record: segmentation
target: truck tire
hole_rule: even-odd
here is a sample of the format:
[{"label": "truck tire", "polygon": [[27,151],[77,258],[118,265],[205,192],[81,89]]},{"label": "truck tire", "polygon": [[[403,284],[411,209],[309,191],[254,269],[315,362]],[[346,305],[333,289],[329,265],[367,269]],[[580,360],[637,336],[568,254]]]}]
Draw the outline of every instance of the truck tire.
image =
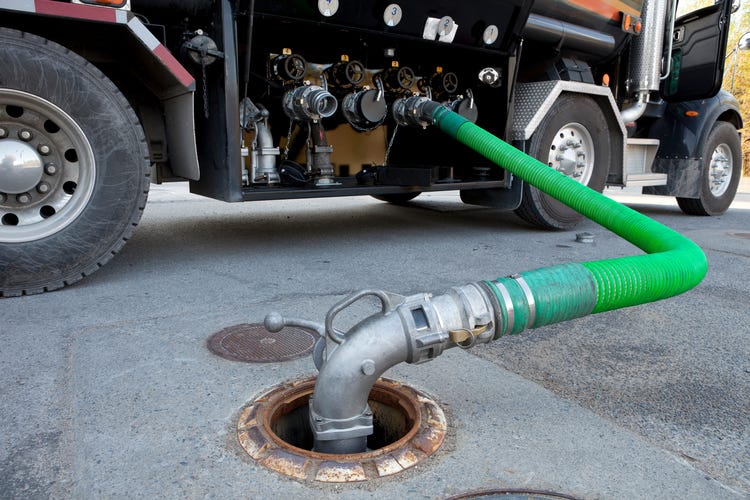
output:
[{"label": "truck tire", "polygon": [[0,58],[3,62],[0,74],[0,270],[0,296],[15,296],[53,290],[75,282],[99,269],[119,251],[132,234],[145,206],[149,186],[150,164],[145,135],[137,117],[126,99],[103,73],[78,55],[55,43],[31,34],[0,28]]},{"label": "truck tire", "polygon": [[[544,118],[531,138],[528,153],[540,161],[599,192],[603,190],[607,178],[610,155],[610,137],[606,119],[602,111],[595,101],[588,96],[573,94],[564,94],[556,102]],[[515,211],[518,216],[533,225],[546,229],[564,230],[572,228],[583,219],[582,215],[532,186],[525,184],[521,204]]]},{"label": "truck tire", "polygon": [[399,205],[407,203],[421,194],[421,192],[417,192],[399,193],[395,193],[376,195],[372,195],[375,199],[393,204]]},{"label": "truck tire", "polygon": [[702,151],[703,162],[701,172],[701,180],[700,197],[697,199],[677,197],[678,205],[684,213],[689,215],[710,216],[721,215],[728,209],[736,194],[741,176],[741,161],[742,155],[740,139],[737,130],[730,122],[716,122],[708,135]]}]

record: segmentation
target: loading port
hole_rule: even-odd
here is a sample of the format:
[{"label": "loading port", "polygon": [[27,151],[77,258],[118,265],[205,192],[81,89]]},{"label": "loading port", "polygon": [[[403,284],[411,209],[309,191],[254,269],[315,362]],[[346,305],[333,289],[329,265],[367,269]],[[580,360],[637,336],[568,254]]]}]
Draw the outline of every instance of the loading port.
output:
[{"label": "loading port", "polygon": [[419,463],[437,451],[443,442],[447,427],[444,413],[430,397],[423,393],[393,380],[381,379],[373,386],[368,402],[373,413],[374,434],[368,438],[368,452],[342,455],[313,452],[313,436],[308,421],[308,402],[314,390],[315,378],[308,378],[275,387],[248,404],[241,411],[237,428],[240,445],[256,462],[271,470],[300,480],[326,482],[350,482],[365,481],[395,474]]}]

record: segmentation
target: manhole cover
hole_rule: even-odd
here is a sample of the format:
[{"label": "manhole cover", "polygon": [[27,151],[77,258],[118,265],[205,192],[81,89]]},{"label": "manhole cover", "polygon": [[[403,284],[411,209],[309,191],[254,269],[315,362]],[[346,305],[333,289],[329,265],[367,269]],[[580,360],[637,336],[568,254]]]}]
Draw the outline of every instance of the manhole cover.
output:
[{"label": "manhole cover", "polygon": [[296,327],[286,327],[278,332],[270,332],[261,324],[240,324],[223,329],[211,336],[208,341],[208,347],[214,354],[229,360],[243,362],[259,363],[278,362],[296,359],[304,356],[310,353],[319,336],[315,333]]},{"label": "manhole cover", "polygon": [[303,480],[332,483],[365,481],[395,474],[419,463],[435,453],[443,442],[447,429],[446,417],[439,406],[427,395],[401,383],[381,378],[374,385],[368,399],[373,415],[374,432],[368,439],[368,452],[342,455],[312,452],[314,438],[309,423],[308,403],[314,389],[315,379],[309,378],[276,386],[251,402],[242,409],[237,426],[237,434],[241,447],[260,465],[284,475]]},{"label": "manhole cover", "polygon": [[579,500],[578,498],[564,494],[540,490],[522,489],[501,489],[499,490],[481,490],[450,497],[446,500],[486,500],[490,499],[507,500],[557,500],[561,499],[572,500]]}]

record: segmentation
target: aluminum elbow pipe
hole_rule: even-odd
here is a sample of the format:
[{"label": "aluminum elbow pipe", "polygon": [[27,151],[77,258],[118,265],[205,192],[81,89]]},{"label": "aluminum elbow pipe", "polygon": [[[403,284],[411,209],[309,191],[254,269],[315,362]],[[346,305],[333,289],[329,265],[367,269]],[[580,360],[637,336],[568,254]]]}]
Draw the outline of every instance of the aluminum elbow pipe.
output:
[{"label": "aluminum elbow pipe", "polygon": [[371,316],[353,328],[342,343],[335,348],[322,367],[317,379],[314,394],[310,397],[309,408],[310,423],[314,436],[314,451],[325,453],[346,454],[366,451],[367,436],[373,433],[372,413],[368,405],[368,395],[376,380],[390,367],[405,361],[407,357],[407,340],[400,329],[400,318],[393,313]]},{"label": "aluminum elbow pipe", "polygon": [[[490,294],[477,284],[450,289],[446,294],[434,297],[428,294],[405,297],[384,292],[367,290],[354,295],[333,307],[326,319],[326,351],[309,405],[310,424],[314,435],[314,450],[323,453],[347,454],[366,451],[367,436],[373,433],[372,416],[367,400],[373,385],[386,370],[402,362],[419,363],[435,358],[446,349],[460,345],[471,346],[478,342],[489,342],[495,335]],[[355,325],[346,335],[333,329],[333,319],[339,312],[366,296],[377,296],[382,301],[382,311]]]}]

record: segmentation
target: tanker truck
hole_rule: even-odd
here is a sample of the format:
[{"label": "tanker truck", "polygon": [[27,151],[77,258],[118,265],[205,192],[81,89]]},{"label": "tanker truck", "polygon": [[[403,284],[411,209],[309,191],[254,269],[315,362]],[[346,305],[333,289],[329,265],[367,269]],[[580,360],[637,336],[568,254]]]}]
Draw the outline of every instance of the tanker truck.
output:
[{"label": "tanker truck", "polygon": [[457,190],[463,203],[512,210],[530,224],[547,229],[570,229],[582,218],[578,213],[457,143],[448,143],[429,127],[409,126],[407,99],[419,96],[441,104],[558,171],[600,192],[606,186],[641,186],[644,193],[673,196],[685,214],[711,216],[725,212],[734,198],[742,170],[739,129],[743,126],[737,101],[721,88],[730,16],[738,7],[729,0],[710,1],[687,13],[677,0],[506,0],[428,1],[279,0],[0,0],[0,297],[33,294],[73,284],[106,264],[133,234],[145,206],[150,183],[189,181],[190,192],[226,202],[365,195],[401,205],[426,192]]}]

